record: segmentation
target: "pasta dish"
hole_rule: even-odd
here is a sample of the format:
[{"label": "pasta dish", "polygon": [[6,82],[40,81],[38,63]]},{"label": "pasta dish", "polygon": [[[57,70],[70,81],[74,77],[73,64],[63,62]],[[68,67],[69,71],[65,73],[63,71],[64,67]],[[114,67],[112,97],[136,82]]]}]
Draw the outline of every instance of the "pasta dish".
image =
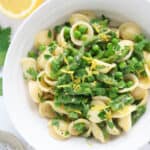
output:
[{"label": "pasta dish", "polygon": [[38,106],[40,115],[48,119],[48,128],[50,133],[54,138],[61,139],[67,139],[73,136],[93,137],[94,138],[102,143],[104,143],[121,134],[130,130],[132,126],[136,123],[146,110],[147,97],[150,86],[150,41],[143,35],[139,26],[133,22],[126,22],[116,26],[112,24],[112,21],[104,15],[98,16],[93,12],[89,11],[81,11],[71,14],[71,15],[67,22],[56,26],[50,29],[46,29],[41,31],[36,35],[35,40],[34,47],[22,61],[23,75],[27,83],[30,97]]}]

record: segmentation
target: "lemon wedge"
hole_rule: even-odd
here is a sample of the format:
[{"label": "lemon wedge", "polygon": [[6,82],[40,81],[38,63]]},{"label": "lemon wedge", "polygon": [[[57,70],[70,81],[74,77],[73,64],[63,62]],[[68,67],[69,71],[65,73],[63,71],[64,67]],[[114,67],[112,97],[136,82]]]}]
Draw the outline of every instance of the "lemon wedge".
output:
[{"label": "lemon wedge", "polygon": [[13,18],[23,18],[31,14],[33,11],[34,10],[44,1],[42,0],[0,0],[0,11],[6,15]]}]

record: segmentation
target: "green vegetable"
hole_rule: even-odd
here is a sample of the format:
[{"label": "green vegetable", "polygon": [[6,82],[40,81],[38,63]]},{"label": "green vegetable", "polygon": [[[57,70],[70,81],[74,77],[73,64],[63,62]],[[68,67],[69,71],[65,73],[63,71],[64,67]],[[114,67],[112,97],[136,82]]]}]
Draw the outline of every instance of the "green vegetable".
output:
[{"label": "green vegetable", "polygon": [[79,116],[78,115],[76,112],[70,112],[69,114],[69,118],[74,119],[78,119]]},{"label": "green vegetable", "polygon": [[74,36],[76,39],[80,39],[82,35],[80,31],[76,30],[74,32]]},{"label": "green vegetable", "polygon": [[52,36],[52,31],[50,29],[48,32],[48,37],[51,38]]},{"label": "green vegetable", "polygon": [[88,28],[86,26],[82,25],[81,24],[78,28],[79,32],[82,32],[80,33],[85,34],[87,32]]},{"label": "green vegetable", "polygon": [[59,126],[59,120],[57,119],[52,119],[52,126],[60,127]]},{"label": "green vegetable", "polygon": [[0,26],[0,67],[2,67],[4,63],[5,58],[7,51],[8,48],[10,43],[10,38],[11,30],[8,26],[8,28],[1,28]]},{"label": "green vegetable", "polygon": [[29,68],[26,73],[29,73],[27,74],[31,75],[32,79],[35,80],[37,79],[38,72],[33,68]]},{"label": "green vegetable", "polygon": [[36,59],[38,55],[37,54],[35,51],[32,50],[28,52],[28,57],[30,57]]},{"label": "green vegetable", "polygon": [[134,125],[141,117],[145,112],[146,110],[146,106],[144,105],[142,105],[138,107],[136,111],[132,113],[132,125]]},{"label": "green vegetable", "polygon": [[2,84],[2,78],[0,78],[0,95],[1,97],[3,93]]},{"label": "green vegetable", "polygon": [[80,134],[84,134],[82,133],[86,132],[87,129],[85,124],[83,123],[77,123],[74,125],[74,129]]},{"label": "green vegetable", "polygon": [[39,51],[42,52],[46,50],[46,45],[43,44],[39,46]]}]

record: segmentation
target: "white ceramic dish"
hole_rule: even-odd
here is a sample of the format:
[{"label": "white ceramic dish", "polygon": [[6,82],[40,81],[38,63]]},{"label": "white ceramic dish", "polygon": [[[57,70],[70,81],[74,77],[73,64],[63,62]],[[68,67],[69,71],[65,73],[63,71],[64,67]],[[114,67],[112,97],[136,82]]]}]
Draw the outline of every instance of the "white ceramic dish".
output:
[{"label": "white ceramic dish", "polygon": [[50,150],[48,149],[57,150],[63,149],[66,150],[95,150],[99,149],[104,150],[124,150],[129,149],[135,150],[137,149],[150,140],[150,103],[148,103],[148,108],[146,113],[140,120],[132,129],[130,132],[106,144],[101,144],[97,142],[92,142],[91,147],[84,139],[80,138],[73,138],[67,141],[57,141],[51,137],[48,133],[47,120],[40,118],[35,104],[33,104],[28,95],[27,89],[23,79],[20,63],[21,58],[25,56],[32,47],[35,34],[40,30],[51,26],[61,21],[68,16],[73,12],[82,9],[88,9],[99,10],[108,16],[116,19],[122,21],[131,20],[136,22],[143,28],[145,33],[150,34],[150,27],[149,29],[150,21],[149,17],[150,11],[150,2],[147,0],[52,0],[48,1],[44,4],[23,23],[17,32],[10,46],[5,65],[4,70],[4,92],[5,102],[6,106],[11,118],[14,125],[21,135],[37,150]]}]

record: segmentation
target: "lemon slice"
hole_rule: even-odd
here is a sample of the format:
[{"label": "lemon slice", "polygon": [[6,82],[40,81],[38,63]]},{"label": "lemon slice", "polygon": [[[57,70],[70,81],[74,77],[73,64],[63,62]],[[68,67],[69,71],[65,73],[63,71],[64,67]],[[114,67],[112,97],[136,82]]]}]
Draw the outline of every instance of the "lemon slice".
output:
[{"label": "lemon slice", "polygon": [[33,12],[33,10],[34,10],[44,1],[42,0],[0,0],[0,11],[6,15],[13,18],[23,18],[27,16]]}]

